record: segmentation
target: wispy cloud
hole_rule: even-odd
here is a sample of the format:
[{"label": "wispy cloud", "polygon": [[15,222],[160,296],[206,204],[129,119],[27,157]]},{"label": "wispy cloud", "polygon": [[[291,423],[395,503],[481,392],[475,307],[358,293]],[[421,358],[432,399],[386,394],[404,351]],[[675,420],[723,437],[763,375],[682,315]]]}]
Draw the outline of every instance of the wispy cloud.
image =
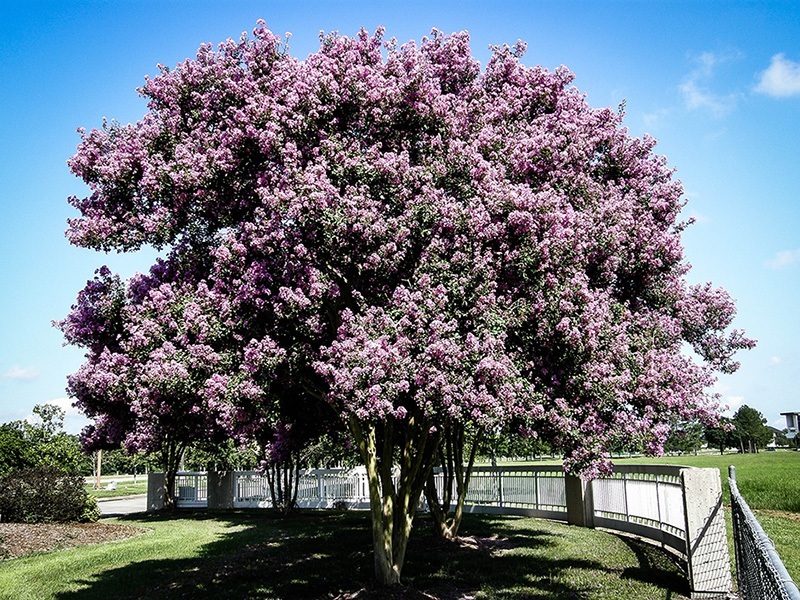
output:
[{"label": "wispy cloud", "polygon": [[777,252],[774,257],[765,263],[767,267],[774,270],[778,270],[790,267],[800,262],[800,249],[796,249],[794,250],[788,250]]},{"label": "wispy cloud", "polygon": [[23,368],[18,365],[15,365],[10,368],[1,375],[5,378],[16,380],[29,381],[36,379],[39,375],[38,370],[32,367]]},{"label": "wispy cloud", "polygon": [[800,63],[785,58],[783,53],[772,56],[770,65],[767,69],[760,73],[758,84],[754,88],[756,92],[779,98],[800,95]]},{"label": "wispy cloud", "polygon": [[690,110],[704,110],[717,117],[725,116],[735,109],[739,94],[718,94],[712,91],[709,86],[710,80],[714,77],[719,65],[739,57],[739,52],[718,53],[706,52],[693,58],[697,66],[684,79],[678,88],[683,98],[685,106]]},{"label": "wispy cloud", "polygon": [[728,409],[723,412],[724,416],[731,417],[735,414],[738,409],[745,403],[745,398],[742,396],[728,396],[724,399]]},{"label": "wispy cloud", "polygon": [[770,359],[770,365],[776,366],[780,364],[781,364],[782,360],[779,356],[772,356]]}]

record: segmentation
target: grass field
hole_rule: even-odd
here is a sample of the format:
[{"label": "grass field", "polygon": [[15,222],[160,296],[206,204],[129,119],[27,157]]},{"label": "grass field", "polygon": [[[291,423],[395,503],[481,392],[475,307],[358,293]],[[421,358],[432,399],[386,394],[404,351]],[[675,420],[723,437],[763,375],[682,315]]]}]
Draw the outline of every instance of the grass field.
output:
[{"label": "grass field", "polygon": [[147,481],[145,477],[140,477],[135,484],[132,480],[124,480],[118,481],[115,491],[103,488],[96,490],[93,484],[86,484],[85,486],[88,493],[97,498],[106,498],[121,497],[130,495],[147,494]]},{"label": "grass field", "polygon": [[404,575],[405,587],[388,596],[385,590],[371,589],[372,568],[369,514],[365,511],[339,512],[327,511],[305,512],[288,519],[279,518],[269,510],[210,514],[203,512],[168,516],[132,518],[118,521],[148,529],[146,533],[128,540],[66,550],[0,562],[0,598],[23,600],[86,598],[360,598],[483,598],[686,599],[686,576],[667,554],[649,545],[598,531],[527,518],[468,515],[462,528],[464,537],[459,543],[435,540],[426,519],[420,518],[411,540]]}]

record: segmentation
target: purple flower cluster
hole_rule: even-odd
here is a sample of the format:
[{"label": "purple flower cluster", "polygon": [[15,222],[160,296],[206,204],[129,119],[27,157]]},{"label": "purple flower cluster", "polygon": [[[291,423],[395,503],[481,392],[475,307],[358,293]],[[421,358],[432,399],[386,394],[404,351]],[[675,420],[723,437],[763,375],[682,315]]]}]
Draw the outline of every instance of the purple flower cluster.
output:
[{"label": "purple flower cluster", "polygon": [[[145,244],[170,248],[169,258],[126,285],[104,270],[87,287],[61,327],[68,341],[89,348],[88,363],[70,380],[70,391],[89,415],[99,419],[94,431],[123,431],[128,446],[145,448],[160,436],[155,427],[188,427],[196,436],[220,429],[239,435],[265,423],[275,427],[311,399],[325,402],[335,414],[369,423],[422,417],[434,427],[468,423],[487,430],[513,420],[567,451],[567,467],[593,477],[608,470],[607,450],[621,440],[638,439],[650,451],[658,454],[672,419],[714,420],[719,409],[707,390],[715,370],[732,371],[734,352],[754,344],[739,331],[728,332],[735,310],[725,290],[687,284],[681,241],[682,187],[648,138],[632,139],[614,110],[590,108],[565,68],[554,71],[523,65],[524,44],[497,47],[483,71],[470,52],[468,35],[434,32],[418,44],[383,42],[383,33],[322,37],[320,50],[301,62],[289,55],[281,39],[260,23],[251,37],[199,49],[197,56],[147,81],[141,90],[150,110],[140,122],[84,132],[70,169],[92,188],[90,197],[69,199],[81,216],[69,221],[68,238],[76,245],[105,250],[132,250]],[[693,357],[681,351],[686,342],[697,351]],[[119,428],[102,425],[115,414]]]}]

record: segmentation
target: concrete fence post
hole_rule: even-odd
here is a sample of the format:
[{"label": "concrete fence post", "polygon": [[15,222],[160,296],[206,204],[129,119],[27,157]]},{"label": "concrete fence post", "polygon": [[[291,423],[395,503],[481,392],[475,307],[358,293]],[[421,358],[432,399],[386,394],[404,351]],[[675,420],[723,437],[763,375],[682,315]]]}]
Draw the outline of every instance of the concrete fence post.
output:
[{"label": "concrete fence post", "polygon": [[163,472],[150,472],[148,475],[147,498],[147,511],[152,512],[164,509],[166,496],[165,475]]},{"label": "concrete fence post", "polygon": [[722,499],[721,479],[717,468],[688,468],[682,470],[680,475],[683,491],[684,511],[686,523],[686,549],[691,597],[698,600],[727,598],[731,588],[731,577],[729,553]]},{"label": "concrete fence post", "polygon": [[207,507],[210,509],[230,509],[234,507],[234,473],[231,471],[209,471],[207,474]]},{"label": "concrete fence post", "polygon": [[590,528],[594,527],[594,509],[592,493],[592,483],[570,474],[565,474],[565,496],[567,512],[567,520],[569,524]]}]

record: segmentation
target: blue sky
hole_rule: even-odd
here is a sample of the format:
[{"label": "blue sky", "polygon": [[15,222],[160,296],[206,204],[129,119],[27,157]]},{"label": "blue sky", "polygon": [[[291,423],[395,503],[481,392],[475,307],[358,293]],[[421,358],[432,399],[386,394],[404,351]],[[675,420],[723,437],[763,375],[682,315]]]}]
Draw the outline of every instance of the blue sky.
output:
[{"label": "blue sky", "polygon": [[[652,134],[686,188],[687,214],[698,221],[683,234],[691,281],[712,281],[728,289],[738,302],[737,324],[760,342],[756,349],[741,356],[740,372],[720,379],[717,389],[733,409],[744,403],[759,409],[772,424],[783,426],[780,411],[800,411],[800,13],[800,2],[514,2],[383,2],[171,1],[128,0],[48,2],[0,0],[0,38],[5,53],[0,64],[0,395],[0,422],[27,417],[36,403],[55,402],[67,407],[65,377],[82,363],[82,351],[62,346],[62,336],[49,323],[66,315],[78,292],[103,263],[125,276],[148,269],[154,255],[107,255],[70,247],[63,234],[68,216],[76,216],[66,197],[87,192],[65,167],[79,140],[76,128],[101,126],[103,116],[125,123],[141,118],[146,107],[135,91],[147,74],[156,75],[158,62],[171,66],[193,55],[202,42],[216,43],[252,30],[259,17],[276,33],[292,32],[291,52],[300,58],[317,49],[320,29],[353,36],[362,26],[371,31],[381,24],[400,42],[423,37],[434,27],[447,32],[468,30],[474,54],[485,64],[489,45],[528,41],[525,62],[553,69],[564,64],[576,74],[575,84],[596,107],[626,105],[626,123],[633,135]],[[83,423],[78,415],[69,415],[66,427],[75,433]]]}]

